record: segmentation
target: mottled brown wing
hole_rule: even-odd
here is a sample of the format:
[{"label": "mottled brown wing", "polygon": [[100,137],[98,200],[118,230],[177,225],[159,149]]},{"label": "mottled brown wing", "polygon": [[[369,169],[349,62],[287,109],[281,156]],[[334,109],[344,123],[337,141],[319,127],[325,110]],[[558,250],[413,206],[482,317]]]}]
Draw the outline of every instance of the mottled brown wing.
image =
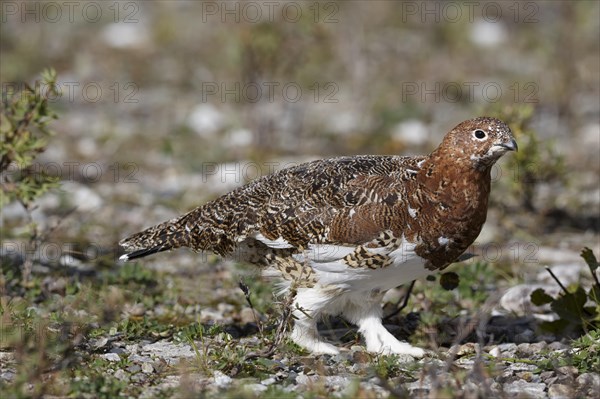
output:
[{"label": "mottled brown wing", "polygon": [[[396,230],[403,229],[402,224],[405,217],[402,205],[410,179],[396,179],[387,175],[369,175],[362,172],[343,182],[339,182],[333,187],[321,186],[317,188],[306,186],[301,201],[271,200],[267,207],[267,212],[262,213],[259,219],[260,233],[270,240],[275,240],[281,237],[295,247],[304,248],[310,243],[360,244],[370,241],[379,235],[382,231],[391,229],[393,224]],[[284,192],[282,198],[291,197]],[[395,172],[390,166],[390,175]]]}]

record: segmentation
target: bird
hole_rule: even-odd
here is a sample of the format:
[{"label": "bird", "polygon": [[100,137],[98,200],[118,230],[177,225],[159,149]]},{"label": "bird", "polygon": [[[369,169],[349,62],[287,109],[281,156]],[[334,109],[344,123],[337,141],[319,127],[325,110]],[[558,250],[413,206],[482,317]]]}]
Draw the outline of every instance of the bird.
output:
[{"label": "bird", "polygon": [[423,357],[427,351],[395,338],[382,324],[381,300],[386,291],[444,269],[452,263],[476,240],[486,220],[493,164],[506,153],[519,150],[509,125],[493,117],[477,117],[460,123],[447,133],[438,147],[428,155],[411,156],[385,155],[342,156],[303,163],[256,179],[183,215],[129,236],[118,243],[128,252],[119,258],[127,261],[182,247],[188,247],[195,251],[208,251],[258,265],[264,276],[277,279],[278,295],[293,294],[291,306],[294,323],[290,336],[293,342],[313,354],[339,354],[340,349],[319,335],[316,323],[325,316],[340,316],[357,326],[368,352]]}]

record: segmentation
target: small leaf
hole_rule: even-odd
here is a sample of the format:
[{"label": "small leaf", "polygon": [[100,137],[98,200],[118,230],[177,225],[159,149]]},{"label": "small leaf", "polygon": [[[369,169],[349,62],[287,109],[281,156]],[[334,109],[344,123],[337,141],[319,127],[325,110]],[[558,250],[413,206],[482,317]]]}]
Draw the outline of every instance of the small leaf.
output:
[{"label": "small leaf", "polygon": [[582,287],[578,287],[574,293],[568,293],[561,296],[552,302],[551,308],[555,312],[563,319],[572,323],[581,325],[583,322],[583,311],[584,305],[587,299],[586,293]]},{"label": "small leaf", "polygon": [[446,272],[448,273],[443,273],[440,278],[440,284],[444,289],[449,291],[454,289],[458,287],[460,280],[458,275],[454,272]]},{"label": "small leaf", "polygon": [[547,294],[543,288],[538,288],[531,293],[530,297],[533,304],[537,306],[541,306],[550,303],[555,300],[554,299],[554,298]]},{"label": "small leaf", "polygon": [[593,274],[599,266],[597,259],[590,248],[586,247],[581,251],[581,256],[589,266],[592,273]]}]

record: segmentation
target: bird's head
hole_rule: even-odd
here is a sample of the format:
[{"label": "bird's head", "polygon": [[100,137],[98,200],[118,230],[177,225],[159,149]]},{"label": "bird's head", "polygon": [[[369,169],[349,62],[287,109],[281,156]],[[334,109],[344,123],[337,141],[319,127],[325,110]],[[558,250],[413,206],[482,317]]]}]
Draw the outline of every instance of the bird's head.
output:
[{"label": "bird's head", "polygon": [[456,162],[472,165],[477,169],[488,169],[503,155],[509,151],[517,151],[517,144],[509,127],[503,122],[495,118],[489,117],[478,117],[460,123],[446,135],[443,141],[437,151],[442,151],[446,157],[450,157]]}]

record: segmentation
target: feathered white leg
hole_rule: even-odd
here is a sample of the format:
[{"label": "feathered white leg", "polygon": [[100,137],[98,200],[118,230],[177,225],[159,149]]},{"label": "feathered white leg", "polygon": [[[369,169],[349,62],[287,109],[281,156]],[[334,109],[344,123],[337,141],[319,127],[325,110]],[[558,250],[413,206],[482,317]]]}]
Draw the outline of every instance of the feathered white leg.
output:
[{"label": "feathered white leg", "polygon": [[319,311],[328,298],[319,294],[318,290],[314,289],[307,289],[305,290],[299,290],[294,301],[293,305],[294,326],[290,338],[297,344],[314,354],[330,354],[334,355],[339,353],[339,350],[333,345],[326,342],[320,336],[317,329],[317,320],[320,315]]},{"label": "feathered white leg", "polygon": [[349,321],[355,324],[359,327],[359,331],[363,336],[365,340],[367,351],[382,354],[401,354],[408,355],[419,358],[424,356],[425,352],[423,349],[415,347],[407,343],[401,342],[394,337],[382,324],[382,311],[379,302],[374,303],[365,303],[364,307],[359,305],[349,306],[344,310],[344,314]]}]

